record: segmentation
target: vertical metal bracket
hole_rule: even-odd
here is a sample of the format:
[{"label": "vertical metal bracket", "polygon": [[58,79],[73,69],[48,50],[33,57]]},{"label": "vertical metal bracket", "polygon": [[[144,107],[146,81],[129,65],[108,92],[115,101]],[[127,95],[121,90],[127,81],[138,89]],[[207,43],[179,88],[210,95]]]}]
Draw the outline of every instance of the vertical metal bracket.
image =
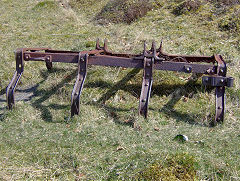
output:
[{"label": "vertical metal bracket", "polygon": [[144,62],[143,79],[141,93],[140,97],[139,108],[139,114],[144,115],[145,118],[147,118],[148,106],[151,90],[153,78],[152,79],[153,68],[154,58],[149,59],[149,58],[144,57]]},{"label": "vertical metal bracket", "polygon": [[[225,86],[217,86],[215,92],[215,119],[213,123],[213,125],[215,125],[220,122],[223,122],[224,118],[225,106]],[[226,63],[225,63],[220,55],[215,55],[215,58],[218,63],[217,71],[217,75],[220,76],[226,77],[227,70],[226,65]]]},{"label": "vertical metal bracket", "polygon": [[6,96],[8,109],[12,109],[13,106],[15,102],[14,99],[14,95],[15,89],[21,77],[24,70],[23,52],[23,49],[17,49],[15,53],[16,65],[16,70],[13,77],[6,90]]},{"label": "vertical metal bracket", "polygon": [[78,68],[78,72],[77,79],[74,86],[71,97],[71,117],[77,114],[79,114],[80,98],[81,93],[83,86],[87,73],[87,72],[88,54],[81,55],[79,52]]},{"label": "vertical metal bracket", "polygon": [[48,70],[51,70],[52,68],[52,62],[47,62],[46,60],[46,66]]}]

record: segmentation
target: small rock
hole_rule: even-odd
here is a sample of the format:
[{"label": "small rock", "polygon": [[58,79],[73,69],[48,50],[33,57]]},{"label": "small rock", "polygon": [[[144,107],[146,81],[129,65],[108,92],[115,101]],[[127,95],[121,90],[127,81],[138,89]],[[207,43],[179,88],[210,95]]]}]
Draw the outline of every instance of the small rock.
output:
[{"label": "small rock", "polygon": [[160,131],[160,128],[156,127],[153,129],[156,131]]},{"label": "small rock", "polygon": [[124,148],[120,146],[118,148],[117,146],[117,151],[125,150],[124,149]]},{"label": "small rock", "polygon": [[178,141],[181,142],[185,142],[189,140],[187,136],[186,135],[182,135],[180,134],[178,135],[173,139]]}]

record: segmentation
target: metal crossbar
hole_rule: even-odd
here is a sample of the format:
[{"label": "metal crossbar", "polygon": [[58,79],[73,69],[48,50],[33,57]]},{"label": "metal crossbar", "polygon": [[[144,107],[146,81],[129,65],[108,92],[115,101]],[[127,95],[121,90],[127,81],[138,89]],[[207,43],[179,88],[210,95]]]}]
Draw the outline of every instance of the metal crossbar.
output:
[{"label": "metal crossbar", "polygon": [[78,73],[71,97],[71,117],[79,113],[80,96],[87,73],[87,65],[108,66],[143,69],[143,79],[139,105],[139,114],[143,115],[146,119],[148,110],[148,106],[153,79],[153,69],[191,73],[206,74],[202,78],[202,85],[211,86],[216,88],[215,94],[216,100],[216,107],[214,123],[222,122],[224,118],[225,97],[225,87],[232,87],[234,79],[231,77],[226,77],[227,67],[221,55],[205,56],[177,55],[173,55],[162,52],[162,41],[159,48],[157,49],[154,41],[150,50],[146,50],[146,41],[144,44],[144,49],[142,53],[138,54],[127,54],[110,52],[107,47],[107,40],[104,41],[104,46],[100,47],[99,38],[96,43],[96,48],[93,50],[76,52],[78,51],[70,51],[54,50],[47,48],[27,48],[17,49],[15,53],[16,61],[16,71],[10,83],[7,88],[7,92],[6,92],[8,108],[11,109],[14,104],[14,95],[15,89],[21,77],[24,70],[24,61],[42,61],[46,62],[46,66],[50,71],[53,62],[72,63],[78,63]]}]

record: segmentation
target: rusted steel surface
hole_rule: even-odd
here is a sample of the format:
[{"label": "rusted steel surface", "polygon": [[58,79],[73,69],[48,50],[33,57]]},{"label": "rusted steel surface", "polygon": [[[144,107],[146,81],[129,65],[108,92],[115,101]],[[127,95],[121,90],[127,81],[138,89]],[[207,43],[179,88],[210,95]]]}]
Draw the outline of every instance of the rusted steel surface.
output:
[{"label": "rusted steel surface", "polygon": [[24,70],[23,53],[23,49],[17,49],[15,53],[16,65],[16,70],[12,79],[8,86],[6,91],[6,95],[7,105],[10,110],[13,106],[15,102],[14,99],[14,95],[15,89],[21,77]]},{"label": "rusted steel surface", "polygon": [[153,79],[153,70],[154,58],[150,58],[150,59],[145,57],[144,60],[144,64],[143,77],[141,93],[140,97],[139,106],[139,114],[144,115],[145,119],[147,117],[148,107],[149,100],[151,92],[152,83]]},{"label": "rusted steel surface", "polygon": [[47,48],[29,48],[19,49],[15,52],[16,58],[16,71],[10,83],[7,88],[7,98],[8,108],[11,109],[14,104],[14,92],[24,70],[24,61],[44,61],[48,70],[50,70],[54,62],[71,63],[78,63],[78,76],[72,93],[71,102],[71,115],[79,114],[79,104],[80,96],[86,76],[87,68],[88,65],[107,66],[143,69],[143,79],[139,107],[139,113],[147,117],[148,106],[153,78],[152,73],[154,69],[159,70],[175,71],[180,72],[205,74],[202,80],[204,86],[205,85],[216,87],[215,98],[216,96],[216,111],[214,123],[222,122],[224,118],[224,106],[225,102],[224,98],[226,86],[231,87],[233,86],[233,77],[226,77],[227,69],[226,64],[220,55],[208,56],[175,55],[164,53],[162,50],[162,42],[157,49],[154,41],[150,50],[146,50],[146,43],[144,43],[144,49],[142,53],[138,54],[134,54],[114,53],[108,50],[107,40],[104,41],[104,45],[102,48],[97,40],[95,49],[87,51],[76,51],[54,50]]},{"label": "rusted steel surface", "polygon": [[80,52],[79,54],[78,69],[78,73],[76,81],[72,92],[71,99],[71,116],[74,116],[75,114],[79,114],[80,101],[80,97],[83,86],[87,73],[87,72],[88,54],[83,54],[82,56]]}]

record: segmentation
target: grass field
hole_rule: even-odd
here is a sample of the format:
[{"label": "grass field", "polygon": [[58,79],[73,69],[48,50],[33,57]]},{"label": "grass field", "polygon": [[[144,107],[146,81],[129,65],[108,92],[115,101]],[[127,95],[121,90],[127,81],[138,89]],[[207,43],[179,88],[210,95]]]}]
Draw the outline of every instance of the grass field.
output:
[{"label": "grass field", "polygon": [[[182,1],[172,0],[156,1],[151,10],[144,16],[130,23],[105,21],[100,23],[97,17],[101,14],[101,19],[109,16],[108,12],[103,10],[110,6],[111,1],[84,1],[80,0],[70,1],[8,0],[1,0],[0,13],[0,134],[0,180],[145,180],[240,180],[240,111],[239,107],[240,93],[240,48],[239,25],[231,22],[239,17],[232,16],[239,5],[225,6],[223,10],[215,4],[209,3],[204,4],[197,10],[185,11],[175,14]],[[212,128],[209,124],[214,115],[214,91],[201,85],[201,79],[194,82],[190,80],[191,75],[187,74],[161,71],[154,71],[154,80],[150,102],[148,120],[138,115],[138,102],[140,94],[142,75],[142,70],[89,66],[87,77],[81,97],[81,108],[80,115],[70,119],[70,102],[71,92],[75,81],[77,65],[55,64],[53,70],[48,71],[42,62],[25,62],[25,71],[16,92],[16,106],[12,111],[6,110],[5,90],[13,75],[15,69],[14,50],[23,47],[50,47],[54,49],[75,50],[87,50],[95,48],[94,42],[98,37],[102,39],[107,38],[109,42],[109,49],[118,52],[141,52],[143,48],[143,41],[147,40],[149,47],[152,40],[163,41],[163,48],[168,53],[204,55],[221,54],[228,64],[228,75],[235,77],[235,84],[233,88],[227,88],[226,95],[226,111],[224,123]],[[188,135],[189,141],[182,143],[173,139],[178,134]]]}]

